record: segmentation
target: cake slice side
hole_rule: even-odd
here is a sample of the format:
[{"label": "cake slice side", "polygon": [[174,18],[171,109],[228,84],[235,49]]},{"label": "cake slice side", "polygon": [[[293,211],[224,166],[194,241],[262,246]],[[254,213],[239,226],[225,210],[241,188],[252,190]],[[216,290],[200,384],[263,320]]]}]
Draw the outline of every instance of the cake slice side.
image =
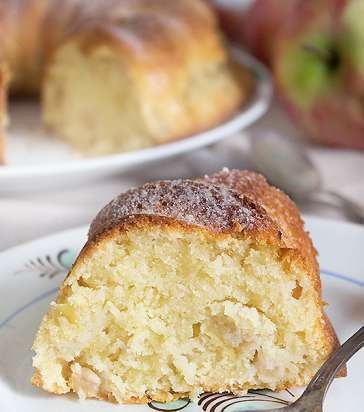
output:
[{"label": "cake slice side", "polygon": [[279,226],[261,205],[224,184],[205,181],[168,181],[149,184],[121,195],[102,210],[91,226],[89,240],[63,285],[57,300],[43,320],[34,343],[34,384],[54,393],[77,392],[80,397],[93,397],[121,402],[147,402],[151,400],[167,401],[208,391],[229,391],[237,393],[260,388],[280,389],[306,384],[338,343],[324,314],[317,269],[310,267],[304,252],[286,246]]}]

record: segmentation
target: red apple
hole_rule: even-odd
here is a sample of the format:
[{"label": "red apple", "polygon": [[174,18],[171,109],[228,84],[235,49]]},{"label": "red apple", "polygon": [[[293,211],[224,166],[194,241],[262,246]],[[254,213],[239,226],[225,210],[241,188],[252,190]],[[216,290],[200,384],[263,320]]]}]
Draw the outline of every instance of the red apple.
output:
[{"label": "red apple", "polygon": [[229,39],[235,42],[235,43],[245,45],[245,18],[250,7],[253,2],[253,0],[248,1],[244,0],[236,1],[209,0],[209,2],[212,6],[216,12],[218,17],[220,26]]},{"label": "red apple", "polygon": [[237,43],[245,46],[259,59],[269,65],[276,35],[282,25],[288,17],[291,10],[297,0],[236,0],[232,1],[210,0],[217,12],[219,18],[220,26],[230,39]]},{"label": "red apple", "polygon": [[245,19],[244,36],[245,43],[249,50],[258,58],[267,64],[270,65],[275,42],[277,35],[282,27],[290,17],[292,10],[295,6],[296,0],[256,0],[248,12]]},{"label": "red apple", "polygon": [[293,118],[314,141],[324,144],[349,148],[364,149],[364,0],[299,0],[288,22],[280,30],[274,50],[273,63],[277,88],[283,103]]}]

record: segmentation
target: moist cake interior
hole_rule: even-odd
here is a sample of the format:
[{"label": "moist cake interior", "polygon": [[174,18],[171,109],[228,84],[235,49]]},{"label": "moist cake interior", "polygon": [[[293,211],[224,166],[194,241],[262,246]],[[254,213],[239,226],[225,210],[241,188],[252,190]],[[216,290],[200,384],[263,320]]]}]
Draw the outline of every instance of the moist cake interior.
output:
[{"label": "moist cake interior", "polygon": [[229,391],[242,392],[247,388],[262,388],[279,389],[298,381],[308,382],[322,362],[320,342],[322,338],[321,308],[312,298],[317,295],[312,281],[305,270],[288,257],[289,252],[262,241],[258,242],[241,234],[212,234],[202,229],[190,230],[185,227],[153,224],[152,228],[137,226],[98,241],[97,246],[88,252],[66,280],[57,302],[51,308],[35,341],[36,354],[33,365],[42,367],[42,388],[60,393],[75,391],[81,397],[98,397],[119,401],[145,401],[145,397],[166,402],[184,396],[194,396],[201,392],[225,389]]}]

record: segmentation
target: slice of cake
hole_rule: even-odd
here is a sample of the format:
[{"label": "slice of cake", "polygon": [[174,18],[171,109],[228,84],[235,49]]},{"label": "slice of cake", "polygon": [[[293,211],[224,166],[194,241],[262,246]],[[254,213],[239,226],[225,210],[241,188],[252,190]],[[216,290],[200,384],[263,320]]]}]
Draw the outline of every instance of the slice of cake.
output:
[{"label": "slice of cake", "polygon": [[263,177],[250,172],[224,170],[216,175],[195,180],[162,181],[145,185],[122,194],[102,209],[91,225],[88,241],[62,286],[58,297],[43,320],[33,346],[35,352],[33,384],[55,393],[76,392],[81,398],[90,397],[125,402],[169,401],[206,391],[239,393],[248,389],[267,388],[275,390],[306,384],[337,345],[337,339],[324,313],[316,254],[296,207],[282,192],[268,185]]}]

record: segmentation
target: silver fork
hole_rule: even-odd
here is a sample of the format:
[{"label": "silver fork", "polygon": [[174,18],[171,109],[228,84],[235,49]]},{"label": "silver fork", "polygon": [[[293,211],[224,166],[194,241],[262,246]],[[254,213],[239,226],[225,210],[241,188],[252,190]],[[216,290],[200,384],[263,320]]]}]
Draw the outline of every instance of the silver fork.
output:
[{"label": "silver fork", "polygon": [[[359,350],[364,346],[364,326],[363,326],[350,338],[326,361],[313,378],[299,399],[290,405],[277,409],[268,409],[260,410],[260,412],[323,412],[323,402],[328,389],[337,373],[344,364]],[[256,412],[256,410],[244,410],[244,412]]]}]

